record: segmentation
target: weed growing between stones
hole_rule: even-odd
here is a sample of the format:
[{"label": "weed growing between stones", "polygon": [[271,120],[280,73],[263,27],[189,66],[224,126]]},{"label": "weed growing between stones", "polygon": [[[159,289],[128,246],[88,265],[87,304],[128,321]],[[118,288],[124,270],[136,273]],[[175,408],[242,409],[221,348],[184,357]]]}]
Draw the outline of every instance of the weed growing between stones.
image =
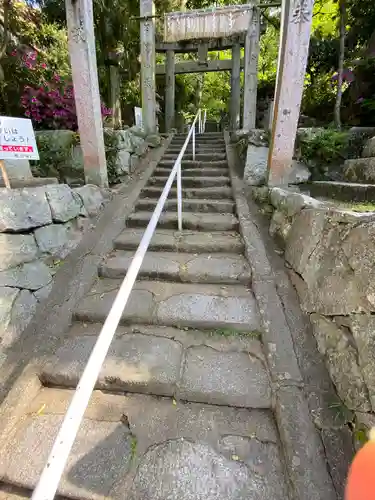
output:
[{"label": "weed growing between stones", "polygon": [[215,335],[219,335],[224,337],[237,336],[248,337],[253,338],[259,340],[261,340],[261,333],[257,331],[245,332],[240,331],[233,329],[227,328],[223,328],[225,329],[220,329],[212,330],[208,333],[212,336]]},{"label": "weed growing between stones", "polygon": [[137,448],[137,440],[136,436],[133,435],[131,439],[131,448],[130,452],[131,456],[131,460],[134,460],[136,456]]}]

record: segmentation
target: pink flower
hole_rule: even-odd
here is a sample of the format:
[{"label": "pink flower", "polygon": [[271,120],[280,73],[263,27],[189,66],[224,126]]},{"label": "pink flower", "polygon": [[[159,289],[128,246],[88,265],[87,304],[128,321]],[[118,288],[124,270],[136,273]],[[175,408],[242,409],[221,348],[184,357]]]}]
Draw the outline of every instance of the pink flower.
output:
[{"label": "pink flower", "polygon": [[54,74],[53,77],[56,82],[60,82],[61,80],[61,79],[60,75],[56,74]]},{"label": "pink flower", "polygon": [[44,63],[42,63],[41,66],[43,69],[47,69],[47,65]]},{"label": "pink flower", "polygon": [[13,50],[10,55],[13,56],[17,56],[17,51],[15,50]]}]

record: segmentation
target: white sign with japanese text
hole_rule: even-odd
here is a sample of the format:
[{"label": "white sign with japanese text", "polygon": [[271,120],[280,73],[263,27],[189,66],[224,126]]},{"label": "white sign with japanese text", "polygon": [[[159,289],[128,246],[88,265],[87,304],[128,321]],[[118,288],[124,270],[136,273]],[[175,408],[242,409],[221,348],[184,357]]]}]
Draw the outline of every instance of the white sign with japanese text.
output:
[{"label": "white sign with japanese text", "polygon": [[11,159],[15,160],[19,159],[38,160],[39,156],[31,120],[30,119],[6,117],[0,116],[0,160]]}]

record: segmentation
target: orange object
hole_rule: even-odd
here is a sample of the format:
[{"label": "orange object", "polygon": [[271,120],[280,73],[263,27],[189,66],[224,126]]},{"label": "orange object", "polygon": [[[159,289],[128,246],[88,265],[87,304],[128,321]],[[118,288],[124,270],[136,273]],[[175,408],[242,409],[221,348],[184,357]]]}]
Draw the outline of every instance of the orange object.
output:
[{"label": "orange object", "polygon": [[375,500],[375,428],[373,428],[370,433],[369,440],[356,454],[350,467],[348,477],[345,495],[345,500]]}]

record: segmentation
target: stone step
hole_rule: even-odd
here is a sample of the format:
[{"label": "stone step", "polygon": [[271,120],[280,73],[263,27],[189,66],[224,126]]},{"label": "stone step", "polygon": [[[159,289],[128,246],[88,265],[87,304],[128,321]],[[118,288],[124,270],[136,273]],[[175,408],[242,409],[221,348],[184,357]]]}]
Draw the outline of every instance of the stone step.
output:
[{"label": "stone step", "polygon": [[[241,283],[250,285],[251,277],[251,270],[245,258],[241,255],[214,253],[198,254],[174,252],[159,252],[147,251],[138,276],[141,279],[152,279],[165,280],[186,283],[213,283],[232,284]],[[108,278],[121,278],[125,276],[134,257],[134,252],[117,250],[99,267],[99,275]]]},{"label": "stone step", "polygon": [[[260,318],[254,295],[248,287],[241,285],[191,284],[154,281],[137,281],[133,289],[122,317],[122,324],[136,323],[207,329],[234,329],[244,332],[260,331]],[[92,322],[103,322],[106,318],[112,305],[122,280],[102,278],[95,283],[92,289],[79,303],[74,311],[74,315],[77,320]]]},{"label": "stone step", "polygon": [[[196,137],[199,138],[223,138],[223,132],[217,131],[213,131],[215,132],[210,132],[196,133]],[[178,133],[180,134],[175,134],[174,137],[181,138],[186,138],[188,134],[184,133]]]},{"label": "stone step", "polygon": [[[205,213],[200,213],[182,212],[182,224],[183,230],[225,231],[230,231],[237,230],[239,225],[238,220],[233,214]],[[152,212],[146,212],[140,211],[131,214],[127,220],[127,227],[146,227],[151,217]],[[158,227],[168,229],[177,229],[177,214],[174,210],[173,212],[165,212],[161,214],[158,224]]]},{"label": "stone step", "polygon": [[[229,177],[224,176],[218,177],[188,177],[184,176],[183,179],[183,187],[202,187],[225,186],[230,186],[230,181]],[[152,177],[149,181],[148,186],[164,186],[168,180],[168,176],[158,176],[156,177]]]},{"label": "stone step", "polygon": [[[200,168],[186,168],[182,170],[182,177],[193,177],[197,176],[208,177],[213,177],[228,176],[228,168],[204,167]],[[154,176],[168,176],[173,168],[172,165],[170,168],[166,167],[160,167],[156,168],[154,172]]]},{"label": "stone step", "polygon": [[[212,152],[208,153],[196,153],[195,158],[196,161],[203,161],[207,162],[218,161],[226,160],[226,154],[224,153],[216,153],[214,149]],[[178,154],[172,153],[165,153],[163,157],[163,160],[176,160],[178,156]],[[183,155],[184,160],[189,160],[193,161],[193,155],[191,154],[186,154],[185,152],[184,157]]]},{"label": "stone step", "polygon": [[[182,199],[182,210],[185,212],[200,212],[205,213],[209,212],[224,213],[234,213],[235,208],[235,204],[233,200],[215,200],[193,199],[191,200],[187,199]],[[136,210],[147,211],[152,211],[155,209],[158,199],[154,198],[155,199],[140,199],[136,205]],[[177,210],[177,199],[167,199],[164,206],[164,211]]]},{"label": "stone step", "polygon": [[[245,499],[268,500],[284,500],[289,499],[278,433],[270,408],[241,408],[185,402],[167,397],[158,397],[137,393],[115,394],[94,390],[58,487],[58,498],[74,498],[80,500],[120,500],[131,498],[135,500],[172,499],[240,500]],[[48,458],[53,443],[73,395],[73,390],[42,386],[35,381],[35,391],[26,391],[23,404],[12,417],[13,431],[5,435],[4,444],[9,453],[1,457],[0,474],[3,482],[2,491],[9,488],[9,484],[21,488],[25,498],[30,498]],[[222,355],[221,366],[211,358],[205,367],[201,364],[193,373],[191,365],[186,366],[185,385],[188,392],[219,389],[218,395],[233,392],[236,399],[247,401],[248,395],[241,394],[251,386],[267,404],[269,392],[263,379],[263,375],[255,360],[243,371],[246,354],[242,355],[239,367],[228,380],[227,386],[222,386],[221,376],[232,375],[233,354],[226,353],[228,360]],[[140,369],[140,365],[133,363],[128,351],[123,349],[121,358],[112,357],[112,367],[133,366],[142,379],[150,375]],[[190,357],[197,356],[200,349],[192,348]],[[0,498],[15,499],[22,496],[5,495]],[[209,377],[200,377],[199,369]],[[122,379],[127,374],[121,372]]]},{"label": "stone step", "polygon": [[[244,250],[244,245],[238,233],[232,232],[218,232],[185,231],[181,232],[170,230],[157,229],[150,243],[148,251],[152,251],[189,252],[198,254],[207,252],[242,253]],[[114,243],[114,249],[131,250],[135,250],[138,246],[144,233],[144,229],[125,229],[117,238]]]},{"label": "stone step", "polygon": [[[120,326],[112,343],[98,379],[95,388],[112,392],[127,392],[147,394],[158,396],[174,396],[192,402],[254,408],[268,408],[270,404],[270,389],[261,342],[257,337],[228,332],[226,338],[216,332],[186,331],[176,328],[162,326],[132,325],[128,327]],[[77,384],[101,328],[102,324],[83,324],[77,321],[72,327],[68,337],[57,351],[44,365],[41,375],[42,382],[49,386],[57,386],[67,388],[75,388]],[[202,382],[196,381],[195,388],[190,385],[191,379],[202,375]],[[208,374],[215,360],[217,365],[214,375]],[[229,387],[232,380],[238,380],[238,388]],[[205,359],[205,363],[196,362],[197,355]],[[233,361],[233,368],[226,373],[224,368],[229,367]],[[212,352],[215,347],[220,347],[219,352]],[[210,390],[210,384],[217,387]]]},{"label": "stone step", "polygon": [[[212,152],[212,146],[200,145],[201,146],[196,146],[196,153],[201,153],[206,154]],[[176,145],[170,145],[166,151],[166,153],[168,153],[179,154],[181,150],[181,147]],[[217,153],[226,153],[226,149],[225,146],[219,146],[215,145],[214,151]],[[191,145],[190,145],[186,148],[185,152],[188,154],[192,154],[193,150]]]},{"label": "stone step", "polygon": [[[232,198],[232,191],[231,187],[227,186],[213,186],[215,187],[192,188],[188,189],[182,188],[183,199],[211,199]],[[146,186],[141,193],[141,198],[154,198],[159,199],[162,192],[164,186]],[[169,196],[175,198],[177,197],[177,189],[172,187],[170,191]]]},{"label": "stone step", "polygon": [[[210,146],[214,148],[218,146],[219,146],[224,149],[225,145],[225,141],[222,139],[201,139],[197,141],[196,142],[196,146]],[[173,139],[170,144],[174,146],[181,147],[185,144],[185,139]]]},{"label": "stone step", "polygon": [[[196,161],[188,160],[182,160],[181,165],[182,169],[203,168],[228,168],[228,164],[226,160],[221,160],[209,162]],[[172,168],[175,164],[175,160],[162,160],[158,163],[158,167],[165,167]]]}]

